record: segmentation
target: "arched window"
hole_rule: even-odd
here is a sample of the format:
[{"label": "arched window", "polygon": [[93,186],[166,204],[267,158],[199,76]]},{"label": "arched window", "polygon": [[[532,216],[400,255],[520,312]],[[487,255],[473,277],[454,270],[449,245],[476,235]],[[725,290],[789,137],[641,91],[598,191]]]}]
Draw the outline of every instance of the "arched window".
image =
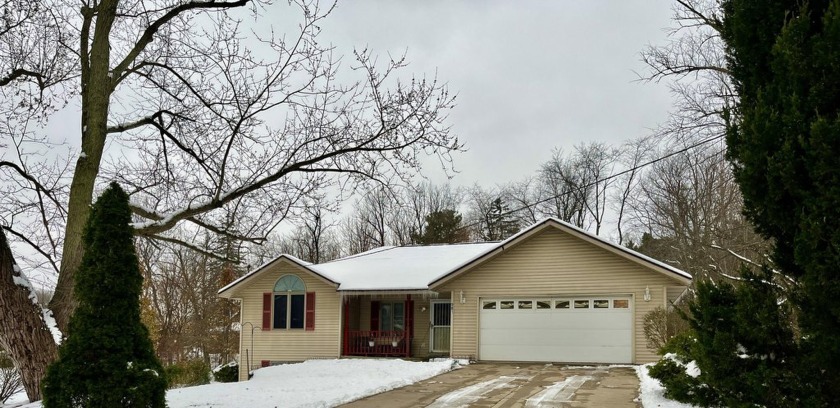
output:
[{"label": "arched window", "polygon": [[304,283],[297,275],[285,275],[278,279],[274,286],[273,319],[273,323],[272,327],[276,329],[303,329],[305,324],[306,288]]},{"label": "arched window", "polygon": [[306,288],[304,283],[298,276],[294,275],[286,275],[278,279],[274,287],[274,292],[305,292]]}]

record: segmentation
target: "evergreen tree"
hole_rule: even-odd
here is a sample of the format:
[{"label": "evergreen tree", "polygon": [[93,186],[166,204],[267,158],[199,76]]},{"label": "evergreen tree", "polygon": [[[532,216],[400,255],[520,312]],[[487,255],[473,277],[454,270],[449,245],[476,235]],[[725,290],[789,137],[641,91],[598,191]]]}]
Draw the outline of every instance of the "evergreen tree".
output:
[{"label": "evergreen tree", "polygon": [[[789,317],[790,310],[786,304],[778,305],[779,288],[768,284],[774,273],[766,268],[758,274],[744,268],[742,272],[743,281],[736,285],[708,280],[696,282],[696,299],[690,304],[687,318],[692,329],[689,342],[679,338],[667,347],[667,352],[676,352],[675,359],[662,359],[650,372],[653,377],[659,379],[666,388],[666,395],[677,400],[702,406],[751,407],[755,406],[774,407],[790,407],[802,405],[804,396],[796,373],[798,364],[796,347]],[[685,363],[693,360],[701,372],[699,376],[691,378],[675,360]]]},{"label": "evergreen tree", "polygon": [[414,235],[413,240],[417,243],[423,245],[464,242],[468,240],[468,232],[462,225],[462,216],[453,210],[442,210],[433,212],[426,216],[426,227],[422,235]]},{"label": "evergreen tree", "polygon": [[88,408],[135,407],[165,407],[166,382],[161,364],[155,356],[147,328],[140,321],[140,300],[142,280],[133,243],[133,233],[129,224],[131,217],[127,195],[115,182],[95,202],[84,235],[85,254],[76,279],[76,289],[79,305],[70,321],[68,337],[59,349],[59,359],[48,369],[43,391],[45,408],[84,407]]},{"label": "evergreen tree", "polygon": [[797,282],[792,299],[798,309],[801,357],[800,384],[814,389],[804,392],[814,398],[805,403],[810,406],[840,406],[840,318],[840,305],[835,297],[840,293],[840,132],[840,0],[729,0],[723,2],[724,20],[723,36],[726,43],[730,70],[739,100],[736,110],[728,113],[727,143],[736,178],[742,189],[747,216],[755,224],[758,231],[775,242],[773,260],[782,272]]},{"label": "evergreen tree", "polygon": [[482,234],[484,239],[491,241],[498,241],[503,240],[515,234],[519,231],[519,226],[516,220],[512,217],[511,212],[507,205],[503,203],[501,198],[497,197],[491,204],[490,209],[485,215],[486,231]]}]

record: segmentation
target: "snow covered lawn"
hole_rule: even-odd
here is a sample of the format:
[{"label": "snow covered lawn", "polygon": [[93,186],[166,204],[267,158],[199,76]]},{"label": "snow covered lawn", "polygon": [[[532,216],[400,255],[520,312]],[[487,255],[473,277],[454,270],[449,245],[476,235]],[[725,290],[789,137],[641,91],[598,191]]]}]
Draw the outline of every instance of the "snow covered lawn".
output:
[{"label": "snow covered lawn", "polygon": [[654,364],[646,364],[635,367],[636,371],[640,381],[640,394],[639,398],[644,408],[693,408],[696,406],[671,400],[664,396],[664,388],[658,380],[648,375],[648,368]]},{"label": "snow covered lawn", "polygon": [[[229,408],[322,407],[331,407],[385,391],[411,384],[451,370],[457,363],[451,359],[435,362],[412,362],[395,359],[341,359],[337,360],[312,360],[301,363],[269,367],[256,370],[253,378],[249,381],[236,383],[218,383],[170,390],[166,393],[169,408],[204,407]],[[20,408],[40,408],[41,403],[32,403]]]}]

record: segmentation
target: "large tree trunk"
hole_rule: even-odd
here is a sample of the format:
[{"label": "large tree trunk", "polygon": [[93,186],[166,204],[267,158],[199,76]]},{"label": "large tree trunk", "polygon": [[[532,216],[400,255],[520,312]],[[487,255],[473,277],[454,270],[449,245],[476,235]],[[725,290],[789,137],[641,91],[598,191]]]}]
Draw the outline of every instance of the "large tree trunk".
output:
[{"label": "large tree trunk", "polygon": [[97,8],[93,39],[88,55],[88,31],[93,23],[94,14],[92,10],[83,11],[84,19],[81,49],[83,53],[81,60],[82,134],[82,153],[77,162],[70,188],[67,222],[60,271],[53,298],[50,303],[50,308],[53,312],[59,328],[66,333],[70,318],[77,305],[74,293],[75,274],[81,264],[84,253],[83,240],[83,232],[90,214],[93,193],[106,140],[110,97],[114,87],[114,82],[110,75],[110,46],[109,35],[116,13],[118,0],[102,0]]},{"label": "large tree trunk", "polygon": [[21,271],[17,269],[4,233],[0,229],[0,311],[0,325],[3,329],[0,333],[0,345],[6,350],[20,372],[23,384],[30,401],[41,400],[41,381],[49,364],[57,358],[57,346],[53,337],[43,318],[41,307],[35,304],[30,296],[35,296],[31,288],[17,284],[15,280],[21,280]]}]

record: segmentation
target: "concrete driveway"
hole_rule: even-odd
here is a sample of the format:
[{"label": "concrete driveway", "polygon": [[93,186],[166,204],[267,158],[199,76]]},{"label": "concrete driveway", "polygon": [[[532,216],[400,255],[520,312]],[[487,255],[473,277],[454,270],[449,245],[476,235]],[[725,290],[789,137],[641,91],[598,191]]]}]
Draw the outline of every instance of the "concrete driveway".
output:
[{"label": "concrete driveway", "polygon": [[343,406],[346,407],[505,407],[641,407],[635,400],[638,396],[639,382],[633,367],[589,367],[540,364],[476,363],[406,387],[365,398]]}]

